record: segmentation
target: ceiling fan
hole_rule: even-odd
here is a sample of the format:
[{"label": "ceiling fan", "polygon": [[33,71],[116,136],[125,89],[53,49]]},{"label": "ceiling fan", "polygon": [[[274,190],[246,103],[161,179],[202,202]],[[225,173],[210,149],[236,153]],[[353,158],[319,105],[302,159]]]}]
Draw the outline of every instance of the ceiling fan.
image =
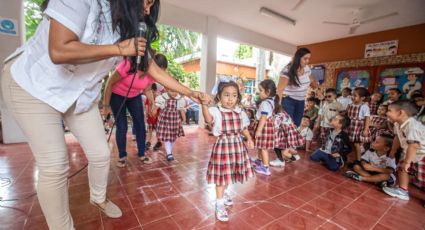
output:
[{"label": "ceiling fan", "polygon": [[358,9],[354,11],[353,10],[354,19],[353,17],[352,23],[341,22],[329,21],[323,21],[324,24],[340,25],[349,27],[349,34],[354,34],[355,32],[361,25],[370,23],[376,21],[386,18],[398,15],[398,12],[393,12],[386,14],[370,18],[365,19],[363,20],[359,20],[357,15],[361,10],[361,8]]}]

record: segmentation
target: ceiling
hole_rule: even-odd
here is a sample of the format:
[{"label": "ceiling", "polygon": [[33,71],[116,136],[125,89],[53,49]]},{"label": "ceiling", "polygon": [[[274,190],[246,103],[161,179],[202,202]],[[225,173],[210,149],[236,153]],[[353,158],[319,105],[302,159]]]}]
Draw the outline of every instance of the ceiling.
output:
[{"label": "ceiling", "polygon": [[[295,45],[303,45],[352,36],[425,23],[425,0],[306,0],[294,10],[294,8],[301,0],[162,0],[168,3],[185,9],[203,14],[217,17],[219,20],[245,28],[277,39]],[[397,11],[398,15],[386,18],[365,24],[363,24],[356,30],[355,34],[348,35],[349,27],[347,26],[323,24],[322,21],[333,21],[351,23],[356,16],[359,21],[391,13]],[[266,7],[296,20],[296,26],[276,18],[264,16],[258,11],[262,7]]]}]

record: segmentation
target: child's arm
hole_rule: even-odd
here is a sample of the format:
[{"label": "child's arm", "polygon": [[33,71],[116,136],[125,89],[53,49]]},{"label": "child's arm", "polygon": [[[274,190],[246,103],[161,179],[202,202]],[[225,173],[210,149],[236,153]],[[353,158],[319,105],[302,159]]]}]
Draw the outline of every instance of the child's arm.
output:
[{"label": "child's arm", "polygon": [[311,141],[309,140],[307,140],[306,143],[305,151],[308,152],[310,152]]},{"label": "child's arm", "polygon": [[204,120],[207,124],[211,124],[213,120],[212,116],[211,115],[208,110],[208,105],[204,104],[202,104],[202,112],[204,119]]},{"label": "child's arm", "polygon": [[408,145],[405,158],[401,166],[404,172],[408,172],[409,169],[411,164],[415,158],[416,156],[417,151],[419,147],[419,144],[417,143],[408,143]]},{"label": "child's arm", "polygon": [[389,174],[393,173],[394,169],[390,168],[381,168],[374,166],[371,164],[363,160],[362,159],[361,164],[362,166],[365,170],[375,172]]},{"label": "child's arm", "polygon": [[364,137],[368,136],[369,132],[370,121],[370,117],[368,116],[366,116],[365,119],[364,125],[363,136],[366,136]]},{"label": "child's arm", "polygon": [[252,149],[253,147],[254,149],[254,143],[252,138],[247,128],[246,128],[242,131],[242,135],[246,137],[247,139],[248,148]]},{"label": "child's arm", "polygon": [[255,137],[257,137],[261,135],[262,130],[264,127],[265,123],[267,119],[267,115],[262,115],[259,121],[255,135]]},{"label": "child's arm", "polygon": [[390,159],[391,158],[394,158],[395,156],[395,155],[400,147],[400,142],[398,137],[397,134],[393,140],[393,142],[391,150],[389,154]]},{"label": "child's arm", "polygon": [[182,122],[185,123],[186,123],[186,114],[184,109],[181,109],[180,111],[182,119]]}]

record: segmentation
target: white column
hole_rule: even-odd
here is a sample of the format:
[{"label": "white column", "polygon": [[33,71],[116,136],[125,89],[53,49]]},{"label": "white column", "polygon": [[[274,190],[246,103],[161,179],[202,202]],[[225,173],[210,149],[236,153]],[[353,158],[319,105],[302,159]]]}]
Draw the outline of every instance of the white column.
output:
[{"label": "white column", "polygon": [[[11,0],[0,0],[0,16],[3,20],[12,19],[16,24],[14,28],[6,25],[6,28],[3,28],[1,24],[0,26],[3,31],[6,29],[7,33],[0,33],[0,70],[3,69],[3,60],[13,52],[17,48],[23,43],[25,35],[25,30],[22,0],[9,1]],[[14,143],[25,142],[25,138],[22,132],[13,118],[4,107],[1,90],[0,91],[0,110],[2,119],[2,127],[3,141],[5,144]],[[17,32],[17,35],[12,33]]]},{"label": "white column", "polygon": [[[206,34],[203,34],[202,38],[201,63],[200,70],[201,68],[200,81],[200,87],[201,91],[211,94],[211,92],[215,84],[216,80],[216,73],[217,51],[217,42],[218,26],[219,22],[217,18],[215,17],[208,16],[207,23]],[[202,114],[202,111],[200,111],[199,126],[204,127],[205,126]]]}]

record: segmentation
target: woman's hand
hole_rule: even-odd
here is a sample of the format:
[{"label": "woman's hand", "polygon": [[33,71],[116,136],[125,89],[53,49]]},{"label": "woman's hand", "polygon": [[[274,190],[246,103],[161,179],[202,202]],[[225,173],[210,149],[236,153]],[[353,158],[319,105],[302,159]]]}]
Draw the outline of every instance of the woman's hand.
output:
[{"label": "woman's hand", "polygon": [[201,104],[210,104],[212,101],[212,99],[208,94],[204,93],[201,92],[199,96],[199,101],[200,99]]},{"label": "woman's hand", "polygon": [[142,37],[138,37],[140,38],[133,38],[122,41],[117,44],[116,44],[120,52],[121,57],[122,56],[143,56],[145,55],[146,45],[146,39]]},{"label": "woman's hand", "polygon": [[103,111],[102,109],[102,114],[104,118],[105,120],[106,118],[108,115],[109,114],[111,114],[111,107],[109,106],[104,106]]}]

